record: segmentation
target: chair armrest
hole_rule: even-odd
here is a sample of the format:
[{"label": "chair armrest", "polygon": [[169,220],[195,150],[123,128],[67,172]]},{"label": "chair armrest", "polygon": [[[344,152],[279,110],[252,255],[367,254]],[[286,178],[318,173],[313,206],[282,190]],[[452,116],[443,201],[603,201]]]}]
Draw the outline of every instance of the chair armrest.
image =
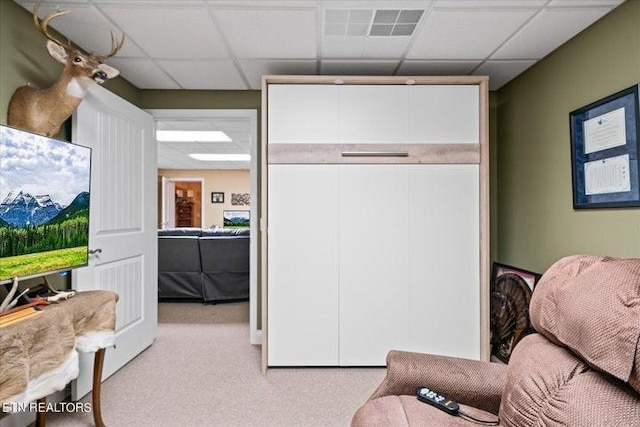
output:
[{"label": "chair armrest", "polygon": [[499,410],[501,397],[506,380],[507,365],[451,357],[391,350],[387,356],[387,376],[369,399],[372,399],[388,395],[414,395],[417,386],[426,386],[454,401],[490,412],[497,415]]}]

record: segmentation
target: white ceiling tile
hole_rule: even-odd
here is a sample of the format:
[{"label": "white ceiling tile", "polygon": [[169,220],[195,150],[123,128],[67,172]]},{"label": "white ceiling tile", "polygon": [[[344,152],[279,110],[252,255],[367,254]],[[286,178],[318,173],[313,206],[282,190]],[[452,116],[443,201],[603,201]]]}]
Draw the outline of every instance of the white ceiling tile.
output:
[{"label": "white ceiling tile", "polygon": [[363,59],[395,59],[402,58],[411,40],[411,37],[367,37],[365,47],[362,56]]},{"label": "white ceiling tile", "polygon": [[344,37],[326,36],[321,39],[320,54],[320,58],[332,58],[336,59],[341,58],[361,58],[367,41],[366,37]]},{"label": "white ceiling tile", "polygon": [[379,61],[363,60],[359,61],[337,60],[321,60],[321,74],[326,75],[392,75],[399,62],[397,61]]},{"label": "white ceiling tile", "polygon": [[[190,7],[196,5],[201,5],[202,2],[199,0],[89,0],[98,5],[105,4],[111,5],[138,6],[148,6],[152,3],[159,5],[166,6],[185,6]],[[82,1],[86,2],[88,0],[72,0],[75,1]],[[64,1],[72,1],[70,0],[61,0]]]},{"label": "white ceiling tile", "polygon": [[582,7],[605,6],[617,6],[623,3],[626,0],[552,0],[548,6],[551,7],[569,7],[578,8]]},{"label": "white ceiling tile", "polygon": [[205,7],[172,7],[154,2],[149,2],[146,7],[121,6],[117,4],[103,6],[102,10],[112,19],[118,22],[124,32],[149,55],[156,58],[170,59],[181,58],[195,59],[216,58],[226,58],[230,56],[224,44]]},{"label": "white ceiling tile", "polygon": [[475,75],[489,75],[489,90],[496,90],[512,79],[516,77],[528,68],[532,66],[536,61],[530,60],[517,60],[513,61],[487,61],[472,73]]},{"label": "white ceiling tile", "polygon": [[[51,20],[49,25],[86,51],[98,54],[108,54],[111,49],[111,33],[120,40],[123,35],[121,30],[111,24],[95,7],[89,5],[65,4],[59,5],[61,10],[68,10],[69,13]],[[129,40],[125,40],[123,47],[116,55],[120,56],[141,56],[142,52]],[[40,7],[39,14],[41,18],[56,8],[58,4],[45,4]],[[32,4],[26,4],[28,11],[32,10]]]},{"label": "white ceiling tile", "polygon": [[469,75],[482,61],[443,61],[421,60],[408,60],[403,61],[396,75]]},{"label": "white ceiling tile", "polygon": [[511,39],[492,55],[491,59],[541,59],[607,13],[609,9],[598,8],[590,9],[553,9],[544,11],[537,15],[528,23]]},{"label": "white ceiling tile", "polygon": [[241,66],[249,80],[252,89],[257,90],[261,90],[262,80],[262,75],[314,75],[317,71],[317,60],[240,60]]},{"label": "white ceiling tile", "polygon": [[130,58],[123,58],[115,57],[108,60],[108,64],[114,67],[120,71],[120,75],[135,86],[141,89],[178,89],[181,87],[155,64],[150,59]]},{"label": "white ceiling tile", "polygon": [[315,58],[317,53],[317,36],[316,11],[307,9],[293,10],[282,10],[278,9],[266,10],[225,10],[215,10],[216,19],[226,40],[229,44],[234,54],[239,58],[251,58],[255,59],[278,58],[298,59]]},{"label": "white ceiling tile", "polygon": [[321,51],[321,59],[342,59],[346,58],[355,59],[397,59],[402,58],[411,40],[411,37],[352,37],[348,36],[342,37],[326,36],[322,38]]},{"label": "white ceiling tile", "polygon": [[536,12],[532,9],[516,10],[480,10],[476,11],[460,10],[453,10],[437,11],[429,15],[420,32],[414,37],[415,41],[408,54],[406,59],[483,59],[495,50]]},{"label": "white ceiling tile", "polygon": [[320,0],[321,6],[324,9],[428,9],[434,2],[434,0],[369,0],[365,1],[361,0]]},{"label": "white ceiling tile", "polygon": [[437,0],[434,5],[435,8],[489,8],[532,7],[541,7],[545,5],[548,0]]},{"label": "white ceiling tile", "polygon": [[159,65],[180,84],[183,89],[204,89],[241,90],[248,89],[239,72],[231,60],[210,60],[188,61],[157,61]]}]

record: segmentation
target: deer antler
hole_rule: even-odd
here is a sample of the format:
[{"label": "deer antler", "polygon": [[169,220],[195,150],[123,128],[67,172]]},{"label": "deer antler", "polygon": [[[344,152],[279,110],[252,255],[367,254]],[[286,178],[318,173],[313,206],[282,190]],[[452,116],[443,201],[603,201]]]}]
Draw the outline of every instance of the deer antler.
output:
[{"label": "deer antler", "polygon": [[[70,12],[69,10],[59,10],[57,9],[49,13],[41,21],[39,18],[39,10],[42,0],[38,0],[34,6],[33,17],[35,27],[48,39],[58,44],[67,50],[71,50],[74,48],[70,41],[62,42],[49,33],[48,28],[49,23],[54,19]],[[125,39],[124,34],[121,40],[118,40],[111,31],[111,51],[106,55],[94,55],[95,58],[101,62],[115,55],[123,46]]]},{"label": "deer antler", "polygon": [[101,61],[101,62],[110,57],[114,56],[122,47],[124,43],[125,39],[124,34],[120,42],[114,35],[112,31],[111,34],[111,50],[107,55],[97,56],[95,57]]},{"label": "deer antler", "polygon": [[45,16],[43,20],[39,20],[39,8],[42,1],[38,0],[34,6],[33,15],[34,24],[37,29],[48,39],[58,44],[66,49],[71,49],[73,48],[70,42],[67,39],[67,42],[62,42],[54,37],[49,33],[48,28],[49,22],[59,16],[65,15],[71,11],[67,10],[56,10],[49,13]]}]

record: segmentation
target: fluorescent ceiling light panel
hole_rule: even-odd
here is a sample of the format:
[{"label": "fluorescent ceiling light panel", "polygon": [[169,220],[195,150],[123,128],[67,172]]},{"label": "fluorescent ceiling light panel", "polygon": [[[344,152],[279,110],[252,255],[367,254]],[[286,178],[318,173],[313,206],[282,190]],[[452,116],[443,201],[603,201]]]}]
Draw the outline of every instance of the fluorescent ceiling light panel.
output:
[{"label": "fluorescent ceiling light panel", "polygon": [[251,158],[249,154],[224,154],[202,153],[193,153],[188,156],[194,159],[202,161],[250,161]]},{"label": "fluorescent ceiling light panel", "polygon": [[158,130],[156,133],[157,140],[165,142],[233,142],[223,131],[178,131]]}]

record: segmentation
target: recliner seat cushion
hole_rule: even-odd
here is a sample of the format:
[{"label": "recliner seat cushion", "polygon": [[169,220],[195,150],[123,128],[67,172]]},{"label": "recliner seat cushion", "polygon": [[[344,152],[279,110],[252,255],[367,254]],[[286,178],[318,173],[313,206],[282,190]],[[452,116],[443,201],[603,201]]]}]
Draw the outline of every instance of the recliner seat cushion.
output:
[{"label": "recliner seat cushion", "polygon": [[[415,396],[403,395],[398,396],[390,395],[370,400],[355,413],[350,427],[406,427],[410,426],[429,427],[469,427],[478,425],[459,416],[454,416],[420,401]],[[460,404],[461,409],[466,413],[478,419],[492,421],[496,420],[496,416],[490,413]]]},{"label": "recliner seat cushion", "polygon": [[575,255],[563,258],[550,267],[538,283],[531,299],[530,314],[534,328],[555,343],[566,346],[579,355],[593,368],[608,373],[625,382],[629,382],[636,391],[640,392],[640,259],[620,259],[607,257]]}]

